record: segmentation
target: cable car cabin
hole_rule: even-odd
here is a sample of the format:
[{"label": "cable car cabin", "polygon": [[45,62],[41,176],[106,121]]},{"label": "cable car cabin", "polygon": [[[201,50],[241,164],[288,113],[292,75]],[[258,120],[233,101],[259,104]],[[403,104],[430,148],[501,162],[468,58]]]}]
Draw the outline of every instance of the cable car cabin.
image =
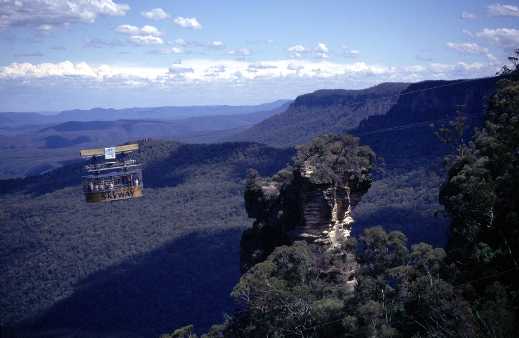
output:
[{"label": "cable car cabin", "polygon": [[80,151],[81,157],[90,159],[90,163],[84,166],[84,172],[82,179],[83,189],[86,201],[93,203],[128,199],[142,197],[143,193],[143,185],[141,165],[132,157],[133,153],[139,149],[138,143],[120,146],[107,148],[85,149]]}]

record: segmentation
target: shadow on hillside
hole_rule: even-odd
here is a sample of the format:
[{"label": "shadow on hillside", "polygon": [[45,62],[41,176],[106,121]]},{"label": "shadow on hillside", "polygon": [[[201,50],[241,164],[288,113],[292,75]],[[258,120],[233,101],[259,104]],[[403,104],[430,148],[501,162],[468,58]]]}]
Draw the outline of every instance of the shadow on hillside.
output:
[{"label": "shadow on hillside", "polygon": [[28,336],[97,337],[157,337],[162,333],[171,332],[180,326],[193,323],[198,331],[207,330],[211,325],[222,321],[224,312],[232,311],[232,301],[228,295],[239,278],[239,239],[241,235],[241,228],[210,233],[195,233],[184,236],[145,255],[93,274],[79,283],[73,295],[58,303],[38,318],[24,324],[20,331]]},{"label": "shadow on hillside", "polygon": [[367,212],[364,214],[357,214],[353,210],[353,216],[356,221],[353,225],[352,236],[359,237],[366,228],[377,226],[381,226],[387,231],[394,231],[392,230],[402,231],[408,238],[409,244],[415,244],[421,242],[426,242],[438,247],[446,247],[448,236],[448,220],[441,216],[436,216],[425,215],[411,208],[388,207],[380,207],[371,212]]},{"label": "shadow on hillside", "polygon": [[271,176],[290,162],[295,152],[293,148],[279,149],[248,142],[231,142],[229,143],[203,144],[184,144],[162,161],[154,162],[147,166],[144,171],[145,187],[160,188],[158,187],[174,186],[184,183],[190,176],[196,179],[200,174],[210,178],[223,172],[233,180],[245,178],[248,168],[255,168],[262,176]]},{"label": "shadow on hillside", "polygon": [[81,168],[84,162],[78,161],[71,161],[64,166],[56,169],[44,174],[36,176],[30,176],[23,178],[0,180],[0,196],[6,194],[21,192],[35,196],[39,196],[59,190],[67,187],[80,185],[81,181]]}]

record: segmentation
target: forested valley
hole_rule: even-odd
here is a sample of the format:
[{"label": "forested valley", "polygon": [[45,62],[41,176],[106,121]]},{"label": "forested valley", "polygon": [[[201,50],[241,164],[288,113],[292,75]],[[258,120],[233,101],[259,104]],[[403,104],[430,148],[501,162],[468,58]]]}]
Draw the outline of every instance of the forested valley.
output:
[{"label": "forested valley", "polygon": [[[511,68],[496,77],[468,80],[383,84],[364,90],[326,90],[299,96],[293,104],[249,129],[211,144],[192,144],[150,139],[141,140],[137,159],[144,163],[145,196],[141,199],[98,205],[85,205],[80,185],[82,160],[65,161],[62,166],[37,175],[0,181],[1,263],[1,321],[6,334],[18,335],[155,337],[161,334],[185,337],[206,332],[208,336],[241,337],[283,337],[450,336],[513,337],[517,313],[516,272],[517,148],[517,69]],[[294,183],[294,170],[304,164],[303,158],[312,159],[323,182],[334,182],[349,165],[348,188],[364,183],[351,197],[352,236],[329,251],[311,241],[294,240],[285,229],[297,230],[297,221],[290,220],[301,203],[289,192],[307,193]],[[247,191],[260,191],[261,203],[253,207],[266,217],[256,225],[249,210]],[[365,149],[358,152],[337,153],[337,149]],[[244,268],[246,260],[258,264]],[[251,167],[256,179],[246,175]],[[263,196],[263,183],[270,194]]]},{"label": "forested valley", "polygon": [[[400,231],[387,231],[375,224],[355,237],[348,237],[338,246],[328,248],[318,243],[297,241],[276,247],[269,256],[246,271],[232,291],[238,309],[221,324],[213,326],[204,337],[515,337],[518,331],[519,281],[518,255],[519,241],[519,76],[518,58],[512,57],[513,68],[504,67],[497,85],[497,91],[489,100],[483,126],[467,141],[463,140],[463,119],[459,118],[438,132],[438,136],[451,144],[453,150],[446,158],[447,176],[441,186],[438,197],[447,212],[449,223],[449,239],[445,249],[426,243],[409,244],[406,234]],[[336,163],[345,159],[340,140],[317,137],[305,148],[299,148],[297,158],[320,157],[319,164],[312,172],[340,181]],[[290,223],[298,224],[297,217],[274,216],[261,221],[256,210],[248,207],[249,215],[256,218],[258,229],[271,226],[290,228]],[[280,195],[293,186],[290,166],[261,184],[266,187],[276,184]],[[265,190],[255,194],[256,204],[268,214],[276,210],[276,197]],[[345,268],[356,269],[356,285],[353,292],[341,278]],[[161,337],[196,337],[192,326],[186,326]],[[371,166],[360,159],[366,153],[353,151],[358,158],[350,157],[350,161],[362,163],[367,170]],[[349,171],[349,179],[358,182],[354,176],[363,171]],[[252,183],[250,194],[259,189]]]}]

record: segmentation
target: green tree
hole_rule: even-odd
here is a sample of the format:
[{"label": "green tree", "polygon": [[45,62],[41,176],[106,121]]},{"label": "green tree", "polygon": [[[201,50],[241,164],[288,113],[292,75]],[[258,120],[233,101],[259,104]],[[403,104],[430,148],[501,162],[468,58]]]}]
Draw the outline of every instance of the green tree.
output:
[{"label": "green tree", "polygon": [[448,179],[441,188],[440,201],[445,207],[451,218],[451,236],[448,246],[449,259],[460,272],[457,280],[464,284],[466,298],[470,301],[473,314],[477,318],[479,334],[483,336],[496,337],[510,337],[519,328],[515,321],[518,315],[519,299],[519,149],[519,50],[515,50],[515,55],[509,58],[512,66],[505,66],[500,74],[502,78],[498,83],[497,90],[489,103],[484,127],[475,134],[463,157],[457,159],[449,170]]},{"label": "green tree", "polygon": [[465,155],[465,151],[467,146],[466,141],[466,132],[467,130],[466,117],[463,112],[464,105],[459,105],[456,113],[456,117],[445,125],[439,127],[435,132],[435,134],[440,141],[445,144],[451,147],[451,155],[447,155],[446,162],[451,163],[457,159],[462,159]]}]

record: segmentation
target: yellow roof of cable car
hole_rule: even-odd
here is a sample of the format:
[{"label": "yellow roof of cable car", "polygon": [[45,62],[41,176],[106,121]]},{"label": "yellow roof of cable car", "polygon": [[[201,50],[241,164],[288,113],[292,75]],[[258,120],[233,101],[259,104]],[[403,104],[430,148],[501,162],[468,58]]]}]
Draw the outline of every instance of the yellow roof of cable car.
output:
[{"label": "yellow roof of cable car", "polygon": [[[90,149],[81,149],[80,152],[81,157],[88,157],[101,156],[105,155],[105,148],[94,148]],[[137,144],[130,144],[126,145],[123,145],[115,147],[115,153],[119,153],[130,152],[135,151],[139,149],[139,145]]]}]

